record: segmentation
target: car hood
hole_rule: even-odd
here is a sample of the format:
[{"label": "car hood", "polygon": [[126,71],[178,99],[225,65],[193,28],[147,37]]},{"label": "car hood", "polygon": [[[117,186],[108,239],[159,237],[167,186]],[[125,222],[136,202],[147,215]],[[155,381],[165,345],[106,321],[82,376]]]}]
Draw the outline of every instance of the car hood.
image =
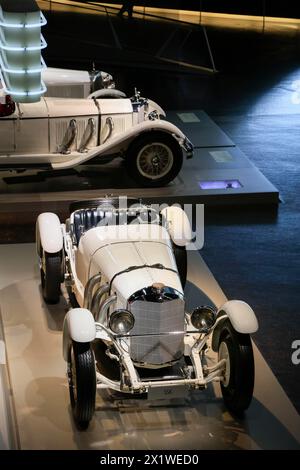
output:
[{"label": "car hood", "polygon": [[87,71],[66,69],[54,68],[48,67],[42,71],[42,77],[46,85],[51,86],[55,85],[68,86],[78,84],[87,84],[90,88],[91,81],[89,73]]},{"label": "car hood", "polygon": [[[178,274],[170,238],[166,229],[158,225],[145,225],[113,226],[97,227],[86,232],[81,238],[79,246],[80,255],[86,264],[87,279],[100,271],[108,282],[112,281],[112,291],[117,292],[125,301],[137,291],[158,282],[175,289],[182,293],[182,288]],[[158,264],[165,268],[149,267]],[[131,269],[138,266],[140,269]],[[121,272],[129,269],[129,272]]]}]

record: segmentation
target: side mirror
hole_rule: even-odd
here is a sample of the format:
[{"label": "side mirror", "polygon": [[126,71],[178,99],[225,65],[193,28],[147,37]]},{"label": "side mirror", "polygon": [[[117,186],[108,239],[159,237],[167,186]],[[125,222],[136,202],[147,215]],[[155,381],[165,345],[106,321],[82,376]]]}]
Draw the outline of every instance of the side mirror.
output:
[{"label": "side mirror", "polygon": [[190,222],[184,210],[179,207],[175,206],[170,206],[165,208],[161,211],[161,215],[166,219],[170,236],[175,245],[183,247],[189,244],[192,240],[192,231],[191,227]]}]

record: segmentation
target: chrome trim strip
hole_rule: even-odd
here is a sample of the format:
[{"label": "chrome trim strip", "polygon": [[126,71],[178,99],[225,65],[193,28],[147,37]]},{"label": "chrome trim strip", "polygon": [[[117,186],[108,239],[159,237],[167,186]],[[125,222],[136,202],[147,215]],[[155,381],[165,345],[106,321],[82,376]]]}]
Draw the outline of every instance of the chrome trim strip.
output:
[{"label": "chrome trim strip", "polygon": [[84,291],[84,303],[83,307],[91,311],[91,307],[92,301],[93,291],[95,287],[101,280],[101,274],[99,273],[90,278],[86,284]]}]

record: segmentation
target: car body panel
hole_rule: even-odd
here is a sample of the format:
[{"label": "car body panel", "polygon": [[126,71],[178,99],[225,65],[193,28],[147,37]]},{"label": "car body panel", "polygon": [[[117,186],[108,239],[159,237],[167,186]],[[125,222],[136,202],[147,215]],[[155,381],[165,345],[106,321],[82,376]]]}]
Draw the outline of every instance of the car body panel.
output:
[{"label": "car body panel", "polygon": [[14,129],[15,129],[14,137],[15,141],[15,153],[40,152],[49,152],[49,136],[48,109],[46,100],[43,97],[40,102],[34,103],[19,104],[16,112]]},{"label": "car body panel", "polygon": [[111,288],[117,291],[123,299],[128,299],[135,291],[159,282],[182,293],[182,287],[178,275],[170,238],[166,229],[157,225],[151,225],[151,231],[148,225],[110,226],[92,228],[81,237],[76,257],[76,268],[78,276],[83,285],[100,270],[103,274],[105,281],[112,279],[116,274],[133,266],[138,266],[160,264],[172,270],[152,268],[138,269],[116,277]]},{"label": "car body panel", "polygon": [[[10,117],[7,119],[0,118],[0,133],[1,151],[7,155],[8,154],[9,154],[15,150],[14,130],[15,122],[13,118]],[[0,160],[2,158],[1,154],[0,156]]]},{"label": "car body panel", "polygon": [[73,98],[66,100],[62,98],[44,98],[48,109],[48,117],[52,119],[57,118],[65,117],[69,117],[88,116],[98,114],[98,110],[93,100],[83,99],[77,98]]},{"label": "car body panel", "polygon": [[91,90],[91,81],[89,71],[53,68],[48,67],[42,71],[42,78],[47,88],[47,91],[44,96],[52,97],[58,96],[66,98],[81,97],[85,97],[89,95]]}]

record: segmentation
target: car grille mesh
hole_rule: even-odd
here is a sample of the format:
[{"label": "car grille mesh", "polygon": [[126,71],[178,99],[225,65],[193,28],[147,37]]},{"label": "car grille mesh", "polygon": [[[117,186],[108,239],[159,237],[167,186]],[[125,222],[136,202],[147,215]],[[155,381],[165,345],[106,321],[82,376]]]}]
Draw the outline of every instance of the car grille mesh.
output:
[{"label": "car grille mesh", "polygon": [[[158,365],[174,361],[180,358],[183,354],[184,340],[184,301],[180,299],[176,299],[162,302],[134,301],[131,305],[131,311],[135,318],[135,325],[130,335],[146,335],[138,337],[131,337],[130,344],[130,354],[133,361],[140,363],[144,363]],[[151,335],[163,334],[161,336],[151,336]],[[180,334],[174,334],[174,332],[180,332]],[[167,336],[166,333],[172,333]]]}]

